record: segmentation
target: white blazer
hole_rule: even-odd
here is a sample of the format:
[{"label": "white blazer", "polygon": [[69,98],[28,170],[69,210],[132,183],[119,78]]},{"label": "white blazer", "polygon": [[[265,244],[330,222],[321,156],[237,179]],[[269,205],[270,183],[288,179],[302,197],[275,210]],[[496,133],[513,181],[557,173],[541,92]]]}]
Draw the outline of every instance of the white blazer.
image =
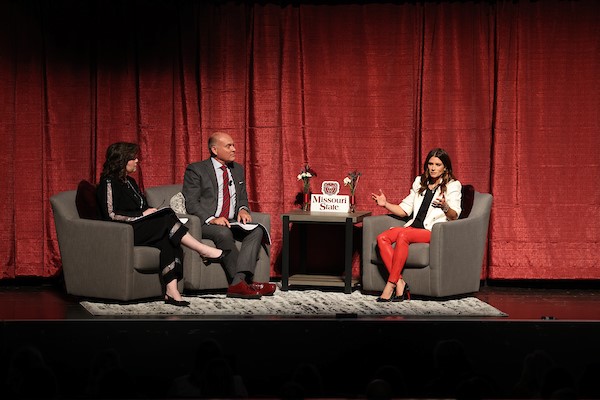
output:
[{"label": "white blazer", "polygon": [[[417,176],[414,181],[411,189],[409,195],[405,197],[399,205],[411,218],[404,226],[407,227],[413,223],[424,199],[425,192],[418,194],[420,188],[421,177]],[[452,180],[446,186],[446,191],[445,196],[448,206],[460,216],[461,210],[462,186],[458,180]],[[424,228],[430,231],[435,223],[449,221],[445,214],[440,208],[432,207],[433,201],[441,195],[439,186],[434,193],[433,200],[428,209],[424,222]]]}]

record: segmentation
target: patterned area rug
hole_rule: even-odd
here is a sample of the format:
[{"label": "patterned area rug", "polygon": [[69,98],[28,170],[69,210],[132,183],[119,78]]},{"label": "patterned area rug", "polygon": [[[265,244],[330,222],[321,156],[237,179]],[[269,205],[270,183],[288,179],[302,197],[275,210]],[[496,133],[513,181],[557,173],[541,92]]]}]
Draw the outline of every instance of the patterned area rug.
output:
[{"label": "patterned area rug", "polygon": [[144,302],[133,304],[115,304],[84,301],[80,303],[87,311],[96,316],[148,316],[181,315],[216,316],[280,316],[303,317],[333,317],[337,315],[376,316],[404,316],[427,317],[431,316],[458,317],[504,317],[508,315],[475,297],[470,297],[442,301],[428,300],[415,300],[393,303],[376,303],[376,296],[364,295],[359,291],[355,291],[351,294],[313,290],[296,291],[298,290],[283,291],[277,290],[273,296],[264,297],[259,300],[246,300],[226,298],[225,294],[215,294],[183,297],[192,304],[188,307],[178,307],[165,304],[161,301]]}]

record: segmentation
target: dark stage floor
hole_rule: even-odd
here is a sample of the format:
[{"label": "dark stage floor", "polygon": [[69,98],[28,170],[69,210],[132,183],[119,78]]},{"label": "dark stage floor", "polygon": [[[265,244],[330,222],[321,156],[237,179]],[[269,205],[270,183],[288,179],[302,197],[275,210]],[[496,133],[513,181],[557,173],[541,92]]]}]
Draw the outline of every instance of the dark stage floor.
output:
[{"label": "dark stage floor", "polygon": [[[583,391],[584,385],[579,384],[587,367],[597,362],[600,355],[600,282],[494,282],[484,285],[476,296],[508,314],[507,318],[404,318],[400,317],[340,319],[332,318],[226,318],[165,317],[156,319],[129,319],[91,316],[78,303],[79,299],[65,295],[61,285],[53,282],[4,282],[0,284],[0,318],[2,322],[2,376],[7,377],[11,356],[19,346],[30,344],[39,349],[56,377],[58,398],[81,398],[92,397],[86,390],[95,357],[105,349],[112,349],[120,355],[121,363],[130,378],[130,397],[155,398],[180,398],[169,391],[173,379],[190,371],[194,363],[195,351],[203,339],[214,338],[222,345],[229,364],[241,376],[249,398],[283,398],[294,371],[302,364],[309,363],[317,368],[322,382],[313,396],[336,398],[366,398],[368,384],[380,366],[392,365],[400,376],[396,381],[394,398],[441,398],[458,396],[457,391],[483,394],[484,398],[524,398],[532,396],[516,389],[526,360],[550,360],[560,374],[548,381],[555,385],[569,379],[574,390]],[[451,369],[443,374],[439,361],[444,359]],[[106,391],[104,397],[121,397],[129,390],[120,386],[121,396],[112,396]],[[459,388],[452,388],[457,381],[466,382]],[[542,351],[534,359],[530,356],[537,350]],[[549,365],[547,361],[538,363],[545,367]]]},{"label": "dark stage floor", "polygon": [[[495,282],[483,284],[480,291],[475,296],[508,314],[508,318],[500,318],[504,322],[549,319],[567,321],[600,321],[600,282],[545,282],[512,281],[508,282]],[[0,281],[0,320],[5,321],[34,320],[46,320],[111,319],[111,317],[94,317],[79,305],[80,299],[67,295],[59,282],[34,280],[16,281]],[[391,319],[406,320],[404,316]],[[175,317],[161,317],[172,321]],[[177,319],[190,319],[189,317],[177,317]],[[486,317],[485,321],[494,320]],[[190,318],[198,320],[197,316]],[[427,317],[428,322],[432,318]]]}]

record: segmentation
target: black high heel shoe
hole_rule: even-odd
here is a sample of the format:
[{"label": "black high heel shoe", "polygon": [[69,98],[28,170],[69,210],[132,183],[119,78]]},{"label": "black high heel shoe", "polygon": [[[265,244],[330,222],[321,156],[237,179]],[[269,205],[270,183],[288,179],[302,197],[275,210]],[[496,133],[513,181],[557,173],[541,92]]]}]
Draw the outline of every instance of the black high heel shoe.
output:
[{"label": "black high heel shoe", "polygon": [[214,263],[219,263],[225,258],[227,254],[229,254],[231,250],[229,249],[225,249],[227,250],[222,250],[222,252],[220,256],[216,257],[202,257],[204,264],[209,265],[207,264]]},{"label": "black high heel shoe", "polygon": [[410,289],[408,283],[405,283],[405,285],[402,294],[400,295],[395,294],[392,298],[393,298],[392,302],[401,302],[405,300],[410,300],[411,298]]},{"label": "black high heel shoe", "polygon": [[170,296],[168,295],[166,295],[165,304],[168,304],[181,307],[186,307],[190,305],[190,302],[183,300],[176,300]]},{"label": "black high heel shoe", "polygon": [[394,285],[393,291],[390,297],[388,298],[384,298],[380,296],[375,300],[378,302],[392,302],[397,300],[395,300],[396,296],[395,293],[396,289],[396,285]]}]

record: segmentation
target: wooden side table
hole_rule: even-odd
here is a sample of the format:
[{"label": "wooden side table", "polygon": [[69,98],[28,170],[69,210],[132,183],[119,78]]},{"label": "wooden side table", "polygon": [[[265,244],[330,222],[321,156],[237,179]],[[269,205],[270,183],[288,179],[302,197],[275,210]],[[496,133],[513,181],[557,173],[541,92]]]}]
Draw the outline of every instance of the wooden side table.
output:
[{"label": "wooden side table", "polygon": [[[289,268],[289,245],[290,223],[311,224],[342,224],[345,226],[344,259],[344,267],[345,275],[343,280],[344,292],[348,294],[352,292],[352,262],[353,240],[353,228],[354,224],[361,222],[363,218],[370,215],[371,211],[356,211],[352,213],[340,213],[316,212],[297,210],[293,210],[286,213],[282,214],[283,228],[282,271],[282,290],[288,290],[290,283]],[[303,277],[298,283],[310,286],[337,286],[341,280],[339,276],[326,276],[320,275],[311,280],[310,277]],[[305,251],[305,248],[301,248],[301,252]]]}]

